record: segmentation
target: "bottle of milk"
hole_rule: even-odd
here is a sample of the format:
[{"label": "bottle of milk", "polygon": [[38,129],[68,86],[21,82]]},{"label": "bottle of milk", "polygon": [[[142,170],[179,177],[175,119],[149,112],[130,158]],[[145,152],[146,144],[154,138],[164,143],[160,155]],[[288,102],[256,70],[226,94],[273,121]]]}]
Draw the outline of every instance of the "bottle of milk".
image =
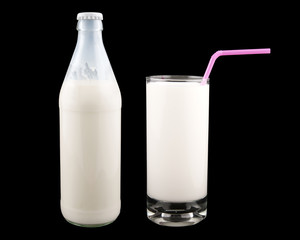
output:
[{"label": "bottle of milk", "polygon": [[102,41],[102,13],[84,12],[77,15],[78,25],[77,23],[78,37],[77,44],[62,86],[59,97],[60,119],[60,153],[61,175],[61,210],[64,217],[67,221],[73,224],[86,227],[99,227],[113,222],[119,214],[120,210],[120,158],[121,124],[121,98],[120,91]]}]

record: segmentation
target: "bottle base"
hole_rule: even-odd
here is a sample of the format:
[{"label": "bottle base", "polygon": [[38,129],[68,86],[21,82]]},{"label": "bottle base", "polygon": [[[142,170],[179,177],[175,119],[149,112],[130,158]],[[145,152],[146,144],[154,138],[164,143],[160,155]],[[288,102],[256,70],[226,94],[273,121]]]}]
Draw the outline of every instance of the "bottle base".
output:
[{"label": "bottle base", "polygon": [[74,222],[67,219],[64,219],[68,222],[73,225],[86,228],[96,228],[105,226],[110,224],[114,222],[115,221],[106,222],[108,223],[94,224],[83,224]]},{"label": "bottle base", "polygon": [[61,201],[61,210],[63,218],[68,222],[73,225],[88,228],[95,228],[105,226],[115,221],[117,218],[120,212],[120,202],[109,208],[96,211],[90,211],[79,209],[73,208],[65,205],[63,201]]},{"label": "bottle base", "polygon": [[177,227],[181,227],[194,225],[202,221],[206,217],[207,211],[207,199],[206,197],[202,199],[196,201],[180,203],[176,203],[161,201],[148,197],[147,198],[147,215],[148,219],[157,224],[162,226]]}]

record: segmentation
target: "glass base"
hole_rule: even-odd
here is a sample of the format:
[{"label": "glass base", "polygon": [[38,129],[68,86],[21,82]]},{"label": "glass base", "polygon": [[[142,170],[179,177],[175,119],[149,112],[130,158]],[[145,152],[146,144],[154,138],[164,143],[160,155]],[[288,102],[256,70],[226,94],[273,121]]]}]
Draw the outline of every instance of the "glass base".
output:
[{"label": "glass base", "polygon": [[151,198],[147,195],[147,213],[148,219],[155,223],[159,225],[165,226],[176,227],[190,226],[196,224],[205,219],[207,212],[207,197],[193,202],[176,203],[161,201]]},{"label": "glass base", "polygon": [[82,224],[70,221],[71,220],[66,219],[66,221],[73,225],[81,227],[90,228],[95,228],[105,226],[113,222],[113,221],[105,223],[99,224]]}]

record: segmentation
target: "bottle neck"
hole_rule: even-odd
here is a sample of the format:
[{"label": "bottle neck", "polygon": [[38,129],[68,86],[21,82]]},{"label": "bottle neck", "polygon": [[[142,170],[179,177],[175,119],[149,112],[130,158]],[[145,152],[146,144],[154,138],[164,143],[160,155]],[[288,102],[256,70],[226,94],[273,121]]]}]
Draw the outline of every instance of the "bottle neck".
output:
[{"label": "bottle neck", "polygon": [[66,79],[79,80],[107,80],[115,81],[115,77],[102,41],[102,21],[94,19],[85,20],[79,20],[77,24],[78,36],[76,47],[74,52],[72,58],[68,71],[66,75]]},{"label": "bottle neck", "polygon": [[78,36],[78,42],[79,44],[83,42],[95,43],[100,42],[102,43],[102,35],[103,25],[101,20],[90,20],[92,19],[86,20],[79,20],[77,24]]}]

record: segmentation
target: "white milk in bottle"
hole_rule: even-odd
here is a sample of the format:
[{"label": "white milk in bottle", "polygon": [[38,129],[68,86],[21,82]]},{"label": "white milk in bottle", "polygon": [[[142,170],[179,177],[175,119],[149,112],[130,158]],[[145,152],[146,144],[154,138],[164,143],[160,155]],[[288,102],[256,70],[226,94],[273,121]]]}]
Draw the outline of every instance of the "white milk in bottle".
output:
[{"label": "white milk in bottle", "polygon": [[78,22],[77,26],[78,34],[77,44],[59,96],[60,117],[60,151],[61,173],[61,211],[66,220],[76,225],[87,227],[96,227],[105,225],[115,220],[120,213],[120,155],[121,133],[121,97],[119,89],[102,41],[102,13],[87,12],[77,14]]}]

